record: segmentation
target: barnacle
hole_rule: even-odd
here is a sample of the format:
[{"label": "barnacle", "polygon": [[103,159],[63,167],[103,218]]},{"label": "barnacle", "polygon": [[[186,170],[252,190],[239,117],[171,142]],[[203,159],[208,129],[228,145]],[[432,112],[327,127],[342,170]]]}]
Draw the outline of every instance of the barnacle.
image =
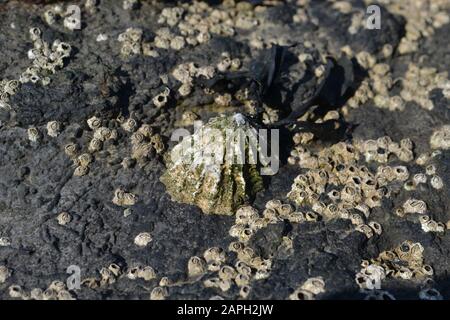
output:
[{"label": "barnacle", "polygon": [[314,295],[317,295],[325,292],[325,283],[322,277],[313,277],[315,278],[310,278],[305,281],[301,287],[301,289],[306,290],[310,292]]},{"label": "barnacle", "polygon": [[84,176],[89,173],[89,167],[80,165],[81,166],[77,166],[74,171],[74,176],[80,177]]},{"label": "barnacle", "polygon": [[5,266],[0,265],[0,284],[6,283],[4,282],[10,277],[12,273],[10,269],[9,269]]},{"label": "barnacle", "polygon": [[103,142],[111,138],[112,134],[113,131],[110,129],[106,127],[100,127],[94,131],[94,139],[97,139]]},{"label": "barnacle", "polygon": [[436,166],[432,164],[431,164],[427,166],[426,165],[425,171],[426,169],[426,174],[429,175],[435,175],[436,173]]},{"label": "barnacle", "polygon": [[204,253],[204,257],[206,262],[208,263],[213,262],[218,262],[220,263],[225,262],[225,254],[224,250],[218,247],[211,247],[213,248],[208,248]]},{"label": "barnacle", "polygon": [[369,238],[373,237],[374,233],[373,229],[369,226],[365,224],[358,224],[360,225],[356,225],[355,230],[365,234],[367,238]]},{"label": "barnacle", "polygon": [[166,87],[166,89],[162,92],[155,96],[152,100],[154,105],[158,108],[160,108],[166,105],[168,101],[168,98],[170,93],[170,89]]},{"label": "barnacle", "polygon": [[101,119],[95,116],[93,116],[87,120],[87,123],[90,129],[95,130],[101,127],[102,121],[101,123]]},{"label": "barnacle", "polygon": [[410,198],[403,204],[403,208],[405,213],[418,213],[423,214],[425,213],[427,209],[427,205],[426,204],[423,200],[419,200],[411,198]]},{"label": "barnacle", "polygon": [[41,135],[38,129],[34,127],[30,127],[27,131],[28,135],[28,139],[32,142],[36,142],[40,139]]},{"label": "barnacle", "polygon": [[150,300],[165,300],[169,295],[168,291],[166,287],[156,287],[151,291],[150,296]]},{"label": "barnacle", "polygon": [[79,146],[75,143],[69,143],[64,147],[64,151],[69,157],[73,157],[76,156],[79,149]]},{"label": "barnacle", "polygon": [[47,123],[47,131],[49,136],[53,137],[57,137],[60,133],[62,128],[60,122],[56,121],[51,121]]},{"label": "barnacle", "polygon": [[[245,150],[238,151],[233,148],[227,148],[225,141],[229,142],[225,136],[238,132],[249,134],[255,134],[255,130],[244,116],[237,114],[230,117],[219,117],[211,119],[208,123],[197,130],[192,136],[184,138],[171,152],[171,157],[167,164],[167,170],[160,179],[166,186],[167,191],[175,201],[197,205],[205,213],[210,213],[231,215],[244,202],[256,194],[261,188],[261,178],[257,170],[253,170],[257,165],[246,162],[242,164],[234,164],[231,156],[245,156],[250,148],[247,143]],[[214,150],[214,155],[206,154],[207,150]],[[240,139],[239,135],[233,135],[232,139]]]},{"label": "barnacle", "polygon": [[134,238],[134,242],[137,246],[141,247],[144,247],[148,245],[153,239],[153,238],[150,233],[146,232],[143,232],[139,234]]},{"label": "barnacle", "polygon": [[145,268],[140,268],[137,272],[137,277],[144,279],[145,281],[149,281],[156,278],[156,274],[155,270],[152,267],[148,266],[143,267]]},{"label": "barnacle", "polygon": [[163,277],[160,279],[159,286],[161,287],[165,287],[169,286],[173,284],[172,280],[171,280],[167,277]]},{"label": "barnacle", "polygon": [[438,189],[438,190],[443,188],[443,182],[442,178],[436,175],[435,175],[431,177],[430,183],[433,188]]},{"label": "barnacle", "polygon": [[439,291],[437,289],[431,288],[425,288],[419,292],[419,298],[422,300],[443,300],[443,298]]},{"label": "barnacle", "polygon": [[127,192],[120,188],[115,191],[113,200],[111,201],[115,204],[119,206],[132,206],[137,202],[138,198],[137,196],[131,193]]},{"label": "barnacle", "polygon": [[18,285],[12,285],[8,288],[9,296],[12,298],[21,298],[24,293],[22,288]]},{"label": "barnacle", "polygon": [[68,224],[71,220],[72,219],[71,215],[67,212],[61,212],[57,217],[58,224],[63,225],[64,225]]},{"label": "barnacle", "polygon": [[77,157],[77,163],[79,166],[86,167],[92,163],[93,161],[93,157],[91,154],[87,153],[84,153]]},{"label": "barnacle", "polygon": [[152,136],[150,140],[152,146],[158,154],[162,154],[164,152],[165,148],[165,146],[162,138],[161,135],[157,134],[156,134]]},{"label": "barnacle", "polygon": [[191,277],[195,277],[203,275],[206,271],[206,266],[204,261],[200,257],[194,256],[189,259],[188,264],[188,276]]},{"label": "barnacle", "polygon": [[102,140],[99,139],[94,137],[94,139],[93,137],[89,143],[89,148],[88,146],[89,151],[93,152],[101,150],[103,146]]},{"label": "barnacle", "polygon": [[11,244],[11,239],[8,237],[0,237],[0,247],[4,247],[12,245]]},{"label": "barnacle", "polygon": [[43,290],[39,288],[35,288],[30,291],[30,298],[34,300],[43,300]]},{"label": "barnacle", "polygon": [[220,270],[218,274],[220,279],[225,280],[230,280],[235,278],[237,274],[235,270],[230,266],[223,266]]}]

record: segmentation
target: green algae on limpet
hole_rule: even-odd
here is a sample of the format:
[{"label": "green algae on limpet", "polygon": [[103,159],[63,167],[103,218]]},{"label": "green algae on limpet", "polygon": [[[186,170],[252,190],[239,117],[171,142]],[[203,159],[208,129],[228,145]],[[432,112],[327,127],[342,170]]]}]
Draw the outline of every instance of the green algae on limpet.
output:
[{"label": "green algae on limpet", "polygon": [[[255,146],[250,141],[257,136],[257,131],[242,114],[236,114],[232,116],[221,116],[210,119],[208,123],[197,129],[193,134],[186,137],[173,148],[167,163],[167,169],[160,179],[171,196],[172,200],[197,206],[206,214],[232,215],[238,207],[251,200],[257,192],[263,190],[263,182],[258,168],[258,164],[255,157],[256,153]],[[244,133],[249,140],[245,140],[244,144],[236,143],[240,137],[238,133]]]}]

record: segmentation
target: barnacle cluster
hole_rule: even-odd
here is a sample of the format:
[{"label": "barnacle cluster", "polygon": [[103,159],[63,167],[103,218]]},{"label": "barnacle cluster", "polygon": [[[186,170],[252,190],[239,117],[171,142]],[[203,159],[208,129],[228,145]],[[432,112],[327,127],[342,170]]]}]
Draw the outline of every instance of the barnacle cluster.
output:
[{"label": "barnacle cluster", "polygon": [[432,267],[424,263],[423,255],[424,247],[420,244],[407,240],[391,251],[384,251],[376,258],[369,261],[365,260],[361,263],[362,268],[355,278],[356,282],[361,288],[370,290],[379,289],[383,280],[390,277],[401,279],[416,279],[423,280],[432,277],[434,272]]},{"label": "barnacle cluster", "polygon": [[39,288],[35,288],[28,292],[24,290],[21,286],[17,285],[12,285],[8,288],[10,297],[13,298],[25,300],[75,300],[75,297],[68,291],[65,283],[61,281],[53,281],[48,287],[47,289],[43,290]]},{"label": "barnacle cluster", "polygon": [[402,82],[403,88],[400,95],[404,101],[413,101],[423,108],[430,111],[434,108],[433,102],[429,97],[429,93],[434,89],[443,89],[444,93],[448,95],[450,86],[450,82],[448,79],[448,72],[438,72],[436,68],[426,67],[421,68],[413,63],[410,63],[404,77]]},{"label": "barnacle cluster", "polygon": [[30,36],[33,43],[33,48],[28,51],[28,57],[33,63],[32,67],[27,68],[25,72],[22,73],[19,79],[20,83],[26,83],[30,82],[35,83],[39,82],[43,85],[48,85],[51,81],[49,76],[54,73],[59,69],[63,68],[64,64],[64,60],[70,56],[72,49],[69,44],[58,40],[53,41],[51,45],[42,39],[42,31],[38,28],[34,27],[30,29]]},{"label": "barnacle cluster", "polygon": [[236,114],[232,116],[222,116],[214,118],[194,132],[194,134],[184,138],[171,152],[166,171],[161,178],[173,200],[184,203],[195,204],[205,213],[232,215],[238,207],[263,188],[262,180],[256,161],[252,163],[250,160],[240,161],[235,161],[235,156],[242,159],[251,152],[250,143],[244,143],[245,148],[240,149],[241,133],[256,134],[256,130],[242,114]]},{"label": "barnacle cluster", "polygon": [[112,263],[106,267],[102,267],[99,271],[99,276],[95,277],[91,277],[85,278],[81,281],[81,285],[89,288],[94,289],[101,287],[107,286],[115,283],[123,274],[123,268],[119,265],[115,263]]},{"label": "barnacle cluster", "polygon": [[1,80],[0,83],[0,108],[5,109],[9,109],[12,107],[9,105],[10,97],[14,95],[18,92],[21,83],[17,80]]},{"label": "barnacle cluster", "polygon": [[450,149],[450,125],[445,125],[441,127],[434,131],[430,138],[430,145],[432,149],[441,149],[446,150]]},{"label": "barnacle cluster", "polygon": [[143,164],[150,159],[156,154],[162,155],[165,150],[165,145],[161,135],[154,132],[154,130],[151,126],[147,124],[143,124],[138,128],[137,122],[134,119],[130,118],[122,124],[122,128],[128,132],[132,133],[130,137],[131,143],[131,158],[137,161],[138,163]]},{"label": "barnacle cluster", "polygon": [[325,292],[325,283],[322,277],[314,277],[308,279],[292,293],[289,297],[290,300],[314,300],[316,296],[320,294]]},{"label": "barnacle cluster", "polygon": [[369,77],[363,80],[353,96],[347,101],[346,106],[352,108],[358,108],[359,106],[372,99],[376,107],[387,109],[391,111],[403,111],[405,107],[405,100],[403,96],[395,95],[391,96],[390,92],[394,84],[394,80],[392,79],[391,68],[389,64],[377,62],[376,57],[365,51],[361,51],[355,55],[358,62],[364,69],[368,70]]},{"label": "barnacle cluster", "polygon": [[289,204],[284,204],[279,200],[274,199],[267,202],[265,208],[261,216],[256,209],[250,206],[243,206],[236,211],[235,218],[235,224],[230,228],[229,232],[230,236],[237,238],[240,242],[244,243],[248,242],[257,230],[267,227],[270,224],[275,224],[286,219],[292,223],[299,223],[307,221],[312,222],[316,221],[320,218],[318,214],[312,211],[306,212],[296,211],[294,207]]},{"label": "barnacle cluster", "polygon": [[[65,8],[59,4],[51,6],[44,12],[43,17],[44,21],[50,26],[56,25],[55,24],[62,19],[64,28],[68,29],[72,31],[81,29],[81,11],[78,7],[69,5]],[[95,12],[97,0],[87,0],[85,3],[85,8],[90,12]]]},{"label": "barnacle cluster", "polygon": [[[374,221],[366,222],[369,218],[370,210],[375,207],[380,207],[383,198],[389,197],[389,184],[403,182],[409,178],[409,172],[407,167],[399,165],[395,166],[384,165],[389,161],[389,155],[394,154],[403,161],[409,161],[413,159],[412,144],[408,138],[398,143],[394,142],[388,137],[383,137],[375,140],[360,141],[356,140],[352,143],[340,142],[328,148],[323,149],[315,153],[303,146],[297,146],[291,155],[291,163],[296,163],[308,171],[299,175],[295,179],[288,197],[298,205],[309,205],[314,212],[326,219],[340,218],[350,219],[358,231],[363,232],[369,237],[382,232],[380,225]],[[367,166],[361,164],[362,159],[368,162],[375,162],[383,164],[378,167],[376,172],[372,172]]]},{"label": "barnacle cluster", "polygon": [[179,50],[187,46],[196,46],[210,40],[212,35],[233,36],[236,29],[240,29],[247,30],[257,26],[259,22],[255,15],[255,11],[252,8],[251,4],[244,2],[227,1],[219,6],[211,6],[206,2],[195,1],[192,3],[184,3],[177,6],[164,8],[159,17],[158,22],[162,27],[156,31],[157,34],[154,40],[154,46],[159,48]]},{"label": "barnacle cluster", "polygon": [[445,224],[441,222],[437,222],[434,220],[428,215],[422,215],[419,217],[419,221],[424,232],[429,232],[444,233],[447,228]]},{"label": "barnacle cluster", "polygon": [[181,82],[181,85],[178,89],[178,93],[183,97],[187,96],[192,93],[193,87],[193,83],[194,79],[201,76],[207,79],[211,79],[215,74],[215,70],[214,66],[205,66],[201,67],[192,62],[188,63],[184,63],[180,64],[172,71],[172,75],[177,81]]},{"label": "barnacle cluster", "polygon": [[143,36],[143,30],[139,28],[129,28],[124,32],[118,35],[118,41],[122,43],[121,51],[121,55],[125,58],[132,57],[130,56],[142,54],[146,56],[154,57],[158,57],[159,55],[158,51],[149,43],[144,41]]},{"label": "barnacle cluster", "polygon": [[[405,2],[393,0],[383,0],[378,2],[386,7],[391,13],[403,16],[406,20],[405,35],[401,40],[398,50],[400,54],[406,54],[414,52],[419,49],[419,41],[423,38],[432,36],[435,32],[435,30],[450,22],[450,18],[448,12],[450,5],[448,1],[444,0],[416,0]],[[364,1],[368,5],[373,4],[368,0]]]},{"label": "barnacle cluster", "polygon": [[269,259],[265,259],[255,254],[254,250],[250,247],[241,242],[233,242],[229,244],[228,251],[237,253],[237,258],[234,263],[226,263],[229,255],[222,249],[217,247],[213,247],[206,250],[203,256],[205,260],[201,259],[204,273],[208,271],[213,273],[217,276],[209,277],[203,281],[204,286],[208,288],[215,288],[225,292],[231,289],[234,285],[238,286],[240,297],[246,299],[250,293],[252,281],[266,279],[270,274],[273,262]]},{"label": "barnacle cluster", "polygon": [[157,275],[156,276],[156,271],[150,266],[132,265],[134,266],[130,266],[126,271],[125,274],[128,279],[134,280],[140,278],[146,281],[150,281],[151,280],[156,279]]}]

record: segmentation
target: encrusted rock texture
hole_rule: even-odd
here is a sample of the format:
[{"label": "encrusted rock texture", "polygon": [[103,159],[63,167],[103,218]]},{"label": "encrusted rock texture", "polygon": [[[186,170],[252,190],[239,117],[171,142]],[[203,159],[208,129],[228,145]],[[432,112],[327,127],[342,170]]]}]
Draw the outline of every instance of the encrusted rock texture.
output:
[{"label": "encrusted rock texture", "polygon": [[[70,54],[54,72],[44,75],[37,70],[40,80],[21,82],[16,92],[8,95],[0,109],[0,299],[60,298],[87,299],[287,299],[309,278],[322,277],[324,290],[310,296],[316,299],[366,299],[371,291],[386,292],[396,299],[431,298],[422,291],[433,287],[439,298],[450,299],[450,223],[450,129],[441,128],[450,123],[449,93],[450,47],[448,41],[450,8],[447,1],[410,1],[415,4],[403,7],[395,1],[381,1],[381,30],[366,29],[367,7],[372,3],[361,1],[195,1],[98,1],[73,1],[81,10],[80,28],[72,28],[65,15],[68,2],[50,1],[0,1],[0,80],[18,80],[36,61],[28,51],[37,45],[30,35],[30,28],[40,28],[42,41],[50,46],[57,39],[71,46]],[[194,273],[192,257],[203,259],[205,250],[212,247],[221,247],[226,257],[221,263],[233,266],[240,258],[229,246],[238,239],[230,231],[237,221],[234,215],[205,214],[198,206],[173,202],[160,178],[166,170],[165,158],[175,144],[170,141],[171,134],[193,111],[204,123],[217,114],[251,113],[230,91],[232,103],[216,93],[206,92],[194,82],[183,87],[173,71],[181,64],[194,62],[197,68],[208,66],[229,71],[244,70],[266,49],[275,44],[282,46],[298,45],[289,49],[276,82],[270,89],[265,104],[267,124],[272,113],[281,119],[314,92],[319,82],[321,57],[349,55],[356,69],[352,95],[356,95],[364,80],[371,86],[371,95],[352,104],[344,103],[336,109],[338,116],[352,128],[337,138],[332,130],[304,143],[317,153],[340,141],[350,144],[388,136],[395,142],[410,138],[413,159],[400,159],[394,155],[385,163],[366,161],[362,153],[358,163],[375,173],[380,166],[406,166],[411,181],[421,180],[415,174],[428,172],[426,182],[407,187],[405,181],[388,184],[389,194],[370,209],[369,220],[381,224],[382,232],[368,235],[358,230],[352,219],[321,217],[298,222],[282,218],[253,230],[252,236],[241,241],[271,266],[261,272],[255,264],[245,286],[219,273],[221,287],[205,281],[218,275],[207,261]],[[422,245],[424,262],[434,270],[430,278],[387,275],[379,288],[364,288],[355,279],[363,261],[375,259],[384,251],[395,249],[408,240]],[[310,169],[288,159],[297,144],[288,126],[281,134],[281,167],[278,174],[264,178],[265,189],[247,204],[261,214],[269,200],[279,200],[304,213],[313,210],[308,203],[301,207],[288,196],[296,177]],[[66,283],[68,266],[80,266],[82,287],[61,289],[54,281]],[[410,197],[426,202],[426,210],[403,214],[397,212]],[[419,218],[424,214],[441,225],[441,230],[425,230]],[[133,276],[131,271],[146,267],[154,269],[155,276]],[[60,126],[58,134],[50,136],[46,125],[55,120]],[[162,106],[154,99],[168,88],[171,92]],[[406,75],[411,67],[425,70],[421,82],[416,74]],[[430,139],[437,130],[443,131],[437,144],[430,145]],[[373,71],[375,64],[387,64],[389,72]],[[421,13],[430,18],[425,22],[415,18]],[[228,58],[237,60],[225,66],[219,64]],[[327,186],[320,199],[325,199],[332,186]],[[423,154],[430,156],[428,161],[416,161]],[[99,124],[87,123],[94,116],[99,119]],[[129,28],[141,29],[123,36]],[[412,98],[404,89],[411,85]],[[184,127],[192,132],[192,121]],[[390,103],[376,103],[387,97]],[[49,9],[57,18],[48,18]],[[377,62],[367,62],[367,55]]]}]

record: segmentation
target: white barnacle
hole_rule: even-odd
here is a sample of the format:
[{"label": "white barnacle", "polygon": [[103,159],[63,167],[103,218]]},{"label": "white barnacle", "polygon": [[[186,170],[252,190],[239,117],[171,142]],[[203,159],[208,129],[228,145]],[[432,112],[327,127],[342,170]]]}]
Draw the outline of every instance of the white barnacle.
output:
[{"label": "white barnacle", "polygon": [[150,296],[150,300],[164,300],[169,296],[168,291],[166,287],[155,287],[151,292]]},{"label": "white barnacle", "polygon": [[65,17],[63,23],[64,27],[72,31],[81,29],[81,19],[76,14],[72,14]]},{"label": "white barnacle", "polygon": [[413,199],[415,198],[410,198],[403,204],[403,208],[405,213],[416,213],[423,214],[426,212],[427,208],[427,206],[425,202],[421,200]]},{"label": "white barnacle", "polygon": [[58,224],[63,225],[63,226],[69,224],[72,218],[71,215],[67,212],[62,212],[57,216],[57,220]]},{"label": "white barnacle", "polygon": [[132,118],[128,118],[122,125],[122,127],[125,131],[130,132],[134,132],[137,128],[138,124],[136,120]]},{"label": "white barnacle", "polygon": [[430,183],[433,188],[438,190],[443,188],[444,184],[442,178],[436,175],[433,175],[431,178]]},{"label": "white barnacle", "polygon": [[431,137],[430,138],[430,145],[432,149],[443,149],[445,150],[450,149],[450,125],[445,125],[434,131]]},{"label": "white barnacle", "polygon": [[131,206],[135,204],[138,200],[138,197],[132,193],[126,192],[122,189],[120,188],[115,190],[114,197],[112,201],[115,204],[119,206]]},{"label": "white barnacle", "polygon": [[368,225],[364,224],[360,224],[355,227],[355,230],[360,232],[366,235],[367,238],[369,238],[373,237],[374,233],[373,229]]},{"label": "white barnacle", "polygon": [[157,95],[152,99],[153,104],[158,108],[160,108],[166,105],[168,101],[168,98],[170,93],[170,89],[169,88],[165,88],[167,89]]},{"label": "white barnacle", "polygon": [[50,9],[44,12],[44,18],[45,22],[49,25],[53,25],[56,21],[57,16],[53,10],[51,9]]},{"label": "white barnacle", "polygon": [[4,247],[12,245],[11,244],[11,239],[8,237],[0,237],[0,247]]},{"label": "white barnacle", "polygon": [[233,267],[229,266],[224,266],[219,270],[218,274],[219,278],[223,280],[229,280],[233,279],[237,276],[237,272],[236,271]]},{"label": "white barnacle", "polygon": [[95,116],[93,116],[87,120],[87,123],[90,129],[93,130],[100,128],[102,123],[101,124],[101,119]]},{"label": "white barnacle", "polygon": [[176,36],[170,40],[170,46],[173,50],[177,50],[178,51],[184,48],[186,44],[184,37],[180,36]]},{"label": "white barnacle", "polygon": [[204,255],[203,255],[207,263],[208,262],[224,262],[226,257],[225,256],[225,251],[222,249],[218,247],[212,247],[205,250]]},{"label": "white barnacle", "polygon": [[40,138],[40,134],[39,130],[35,127],[31,127],[27,130],[28,138],[31,142],[37,142]]},{"label": "white barnacle", "polygon": [[98,139],[103,142],[104,141],[108,140],[111,136],[112,130],[106,127],[100,127],[94,131],[94,138]]},{"label": "white barnacle", "polygon": [[191,94],[193,88],[193,84],[190,82],[185,82],[187,83],[183,83],[178,89],[178,93],[182,96],[184,97],[189,95],[190,94]]},{"label": "white barnacle", "polygon": [[93,156],[91,154],[87,153],[84,153],[79,156],[78,155],[77,161],[76,161],[79,166],[87,167],[88,165],[92,163],[93,159]]},{"label": "white barnacle", "polygon": [[133,10],[137,8],[138,8],[139,4],[139,0],[123,0],[122,4],[122,8],[125,10]]},{"label": "white barnacle", "polygon": [[307,279],[301,287],[301,289],[306,290],[310,292],[314,295],[317,295],[325,292],[325,282],[322,277],[313,277],[315,278],[311,278]]},{"label": "white barnacle", "polygon": [[380,235],[382,232],[382,228],[380,224],[374,221],[372,221],[368,224],[371,229],[372,229],[375,234]]},{"label": "white barnacle", "polygon": [[144,279],[145,281],[149,281],[156,278],[156,274],[155,270],[151,267],[150,266],[146,266],[144,267],[139,269],[137,273],[137,276],[140,278]]},{"label": "white barnacle", "polygon": [[10,277],[12,273],[11,270],[6,267],[7,266],[0,265],[0,284],[1,284],[5,283],[8,278]]},{"label": "white barnacle", "polygon": [[9,292],[9,296],[12,298],[21,298],[24,293],[22,288],[18,285],[12,285],[8,288]]},{"label": "white barnacle", "polygon": [[88,148],[90,152],[93,152],[98,151],[102,149],[103,145],[102,141],[99,139],[94,137],[90,142]]},{"label": "white barnacle", "polygon": [[200,257],[194,256],[189,259],[188,264],[188,276],[191,277],[196,277],[202,275],[206,272],[206,265],[204,261]]},{"label": "white barnacle", "polygon": [[60,122],[56,121],[51,121],[47,123],[47,132],[49,136],[53,137],[57,137],[61,132],[61,126]]},{"label": "white barnacle", "polygon": [[75,168],[74,173],[73,175],[79,177],[80,177],[84,176],[89,173],[89,167],[83,166],[80,165]]},{"label": "white barnacle", "polygon": [[65,153],[70,157],[72,157],[76,155],[79,149],[78,145],[75,143],[68,143],[64,148]]},{"label": "white barnacle", "polygon": [[153,239],[150,233],[146,232],[142,232],[135,237],[134,242],[137,246],[142,247],[144,247],[148,245]]},{"label": "white barnacle", "polygon": [[30,27],[29,33],[30,31],[30,36],[32,41],[35,41],[41,38],[42,33],[40,29],[36,27],[32,27],[31,29]]}]

